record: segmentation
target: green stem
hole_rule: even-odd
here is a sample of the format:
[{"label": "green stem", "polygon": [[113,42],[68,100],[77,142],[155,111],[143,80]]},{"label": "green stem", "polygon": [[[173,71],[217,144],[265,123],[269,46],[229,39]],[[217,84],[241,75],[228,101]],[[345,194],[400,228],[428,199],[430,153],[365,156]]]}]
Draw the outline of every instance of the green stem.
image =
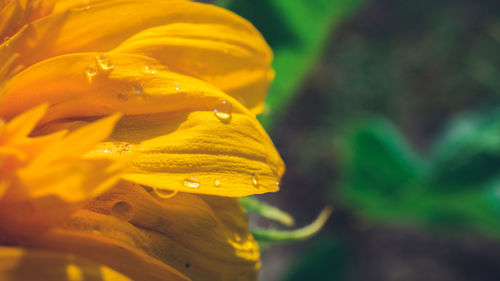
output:
[{"label": "green stem", "polygon": [[279,209],[261,201],[253,197],[243,197],[239,198],[240,202],[244,209],[248,211],[248,212],[252,212],[257,214],[268,219],[276,221],[286,226],[294,226],[294,219],[290,215],[283,211]]},{"label": "green stem", "polygon": [[307,239],[311,237],[321,230],[324,225],[334,209],[330,206],[326,206],[321,212],[316,219],[309,225],[299,229],[289,231],[279,230],[252,229],[252,232],[255,238],[260,242],[277,242],[282,243],[299,241]]}]

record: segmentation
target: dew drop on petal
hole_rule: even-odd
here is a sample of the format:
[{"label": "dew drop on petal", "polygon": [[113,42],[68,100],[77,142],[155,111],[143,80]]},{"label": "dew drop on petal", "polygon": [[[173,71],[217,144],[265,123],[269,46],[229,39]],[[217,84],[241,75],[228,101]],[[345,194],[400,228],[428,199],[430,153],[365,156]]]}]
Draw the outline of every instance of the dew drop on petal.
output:
[{"label": "dew drop on petal", "polygon": [[82,0],[81,3],[80,7],[84,8],[82,9],[85,10],[89,10],[90,8],[90,0]]},{"label": "dew drop on petal", "polygon": [[279,188],[280,186],[280,179],[278,171],[274,169],[272,169],[273,174],[277,179],[275,183],[276,187]]},{"label": "dew drop on petal", "polygon": [[176,81],[174,81],[174,83],[175,87],[174,87],[176,91],[179,91],[180,90],[179,85],[180,84]]},{"label": "dew drop on petal", "polygon": [[154,68],[150,66],[145,66],[144,68],[144,72],[150,74],[155,74],[156,72],[155,68]]},{"label": "dew drop on petal", "polygon": [[185,178],[183,182],[183,185],[186,187],[194,188],[198,188],[200,185],[199,181],[194,177],[190,176],[190,177]]},{"label": "dew drop on petal", "polygon": [[216,117],[223,121],[229,121],[231,118],[232,108],[232,104],[229,102],[224,100],[215,106],[214,113]]},{"label": "dew drop on petal", "polygon": [[111,211],[111,215],[121,220],[128,221],[133,218],[133,208],[131,204],[125,201],[119,201],[113,205]]},{"label": "dew drop on petal", "polygon": [[255,171],[252,175],[252,183],[254,187],[258,187],[259,184],[258,179],[258,173],[256,172]]},{"label": "dew drop on petal", "polygon": [[90,65],[86,67],[85,72],[86,75],[89,82],[89,83],[92,82],[93,78],[96,76],[98,71],[96,66],[94,65]]},{"label": "dew drop on petal", "polygon": [[139,82],[134,85],[134,91],[135,93],[140,95],[144,95],[145,91],[144,93],[144,87],[142,83]]},{"label": "dew drop on petal", "polygon": [[101,229],[100,225],[94,225],[92,231],[93,234],[101,234]]},{"label": "dew drop on petal", "polygon": [[97,65],[101,71],[106,72],[110,72],[114,69],[114,65],[112,61],[106,53],[102,53],[98,55],[97,54],[96,59]]},{"label": "dew drop on petal", "polygon": [[120,146],[119,147],[118,152],[121,154],[128,154],[132,152],[130,144],[124,144]]},{"label": "dew drop on petal", "polygon": [[153,188],[155,195],[163,199],[168,199],[174,197],[176,194],[177,196],[178,191],[174,190],[172,190],[161,188]]},{"label": "dew drop on petal", "polygon": [[216,187],[220,187],[221,183],[220,179],[219,178],[215,178],[214,181],[214,186]]}]

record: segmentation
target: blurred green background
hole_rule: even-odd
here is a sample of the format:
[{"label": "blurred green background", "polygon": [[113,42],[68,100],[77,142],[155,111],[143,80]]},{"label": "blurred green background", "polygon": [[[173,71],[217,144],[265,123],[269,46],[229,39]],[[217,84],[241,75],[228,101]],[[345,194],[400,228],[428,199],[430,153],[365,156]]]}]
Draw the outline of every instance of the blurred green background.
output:
[{"label": "blurred green background", "polygon": [[[451,280],[500,280],[500,0],[461,1],[457,0],[430,0],[410,1],[388,0],[225,0],[215,2],[232,10],[251,21],[263,34],[275,52],[276,79],[270,90],[265,111],[259,118],[268,130],[287,165],[287,171],[279,193],[258,197],[292,214],[299,228],[311,222],[324,205],[334,204],[335,212],[319,235],[306,242],[268,247],[263,252],[262,281],[329,280]],[[287,229],[272,222],[252,218],[252,224],[262,227]]]}]

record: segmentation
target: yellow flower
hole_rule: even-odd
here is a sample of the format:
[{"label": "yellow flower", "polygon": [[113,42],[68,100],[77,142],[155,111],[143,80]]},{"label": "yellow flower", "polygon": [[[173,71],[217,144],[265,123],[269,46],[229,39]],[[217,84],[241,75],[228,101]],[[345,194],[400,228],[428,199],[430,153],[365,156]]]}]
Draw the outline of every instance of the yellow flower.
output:
[{"label": "yellow flower", "polygon": [[[256,280],[260,265],[258,246],[249,231],[247,218],[236,197],[278,190],[278,182],[285,168],[270,139],[254,115],[263,109],[263,99],[274,73],[270,67],[272,53],[262,37],[251,24],[230,12],[214,6],[186,1],[148,0],[137,1],[3,0],[0,4],[0,38],[6,38],[0,46],[0,118],[10,121],[2,126],[0,138],[0,232],[9,247],[0,248],[0,279],[15,280],[30,278],[52,280],[86,280],[91,277],[100,280]],[[123,115],[109,135],[117,115],[98,121],[94,121],[116,112]],[[22,216],[14,215],[16,208],[25,208],[32,209]],[[116,184],[120,168],[125,163],[121,181]],[[48,102],[49,107],[35,107]]]}]

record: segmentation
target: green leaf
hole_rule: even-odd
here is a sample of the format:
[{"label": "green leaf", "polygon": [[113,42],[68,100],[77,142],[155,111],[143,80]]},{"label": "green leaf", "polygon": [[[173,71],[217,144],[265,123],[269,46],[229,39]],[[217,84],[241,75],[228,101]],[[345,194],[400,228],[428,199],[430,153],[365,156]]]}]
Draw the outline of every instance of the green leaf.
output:
[{"label": "green leaf", "polygon": [[500,109],[486,111],[482,110],[461,116],[454,121],[436,144],[433,150],[432,159],[434,164],[432,178],[433,184],[442,188],[475,188],[488,182],[500,174]]},{"label": "green leaf", "polygon": [[251,1],[243,0],[226,0],[216,2],[244,17],[254,24],[262,33],[275,52],[275,57],[273,66],[276,72],[276,77],[269,91],[268,99],[266,100],[267,108],[259,118],[266,128],[270,129],[277,116],[282,112],[286,111],[311,68],[318,59],[328,37],[332,35],[332,30],[356,11],[366,0],[318,0],[314,1],[304,0],[255,0]]},{"label": "green leaf", "polygon": [[[382,120],[365,122],[361,125],[355,127],[345,139],[346,144],[345,173],[340,194],[344,204],[355,209],[358,215],[373,221],[411,224],[456,234],[458,230],[479,231],[496,237],[500,237],[500,175],[496,173],[487,179],[468,174],[468,170],[459,170],[466,166],[470,170],[484,165],[483,158],[470,157],[478,152],[495,154],[496,134],[492,132],[500,132],[496,126],[497,114],[487,114],[488,118],[462,118],[456,122],[436,147],[433,157],[440,160],[439,164],[428,165],[419,157],[414,154],[404,139],[390,123]],[[450,183],[454,176],[459,178],[456,182],[467,179],[468,185],[475,188],[443,189],[442,181],[436,181],[434,175],[443,175],[443,171]],[[467,175],[457,175],[449,171],[465,173]],[[464,164],[456,163],[461,157]],[[442,163],[452,166],[443,168]],[[465,127],[464,120],[468,120]],[[498,170],[499,165],[493,167]]]},{"label": "green leaf", "polygon": [[343,176],[340,193],[336,194],[341,202],[355,208],[358,214],[375,220],[387,220],[415,218],[419,216],[419,202],[423,193],[421,181],[427,171],[427,164],[417,155],[413,151],[396,129],[389,121],[382,119],[372,119],[353,126],[343,141]]},{"label": "green leaf", "polygon": [[425,171],[425,166],[423,160],[413,152],[404,139],[392,125],[387,121],[381,119],[364,122],[358,125],[353,129],[345,142],[347,146],[345,150],[346,162],[347,179],[351,188],[367,190],[375,190],[381,194],[390,198],[397,196],[407,187],[418,181]]}]

